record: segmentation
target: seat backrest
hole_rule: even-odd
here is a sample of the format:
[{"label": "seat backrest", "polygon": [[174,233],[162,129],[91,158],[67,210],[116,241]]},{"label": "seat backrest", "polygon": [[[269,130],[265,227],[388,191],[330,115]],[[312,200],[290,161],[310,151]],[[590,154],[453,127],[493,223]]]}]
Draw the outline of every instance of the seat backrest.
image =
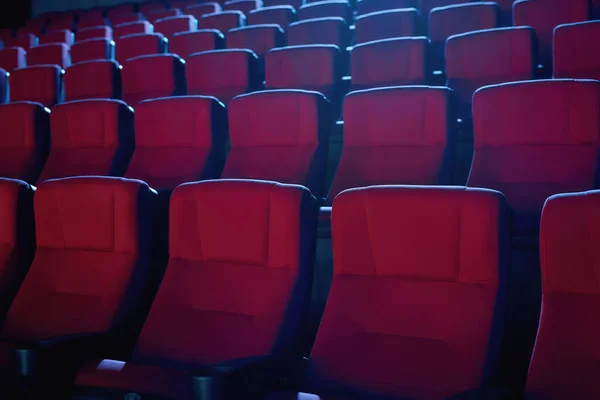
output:
[{"label": "seat backrest", "polygon": [[232,49],[247,49],[251,50],[257,55],[260,60],[263,60],[267,52],[274,48],[280,47],[285,45],[285,33],[279,25],[273,24],[265,24],[263,25],[254,25],[237,28],[230,30],[226,38],[227,48]]},{"label": "seat backrest", "polygon": [[22,68],[26,66],[26,52],[24,48],[20,47],[5,47],[4,49],[0,49],[0,67],[10,73],[14,70],[18,68]]},{"label": "seat backrest", "polygon": [[277,24],[285,31],[291,22],[296,21],[297,17],[296,12],[292,6],[273,6],[271,7],[266,7],[250,11],[247,15],[247,24],[250,25]]},{"label": "seat backrest", "polygon": [[319,44],[328,44],[337,46],[343,51],[349,43],[350,34],[348,25],[344,19],[337,17],[329,17],[325,18],[319,18],[300,21],[290,24],[287,32],[288,36],[288,46]]},{"label": "seat backrest", "polygon": [[135,109],[135,137],[136,147],[125,177],[143,180],[157,190],[172,190],[182,183],[219,178],[224,164],[225,146],[227,139],[227,119],[225,106],[214,98],[201,96],[181,96],[142,101]]},{"label": "seat backrest", "polygon": [[62,13],[64,14],[56,15],[52,16],[51,21],[47,24],[46,29],[47,31],[62,30],[74,30],[75,26],[74,19],[75,15],[72,13]]},{"label": "seat backrest", "polygon": [[113,40],[113,29],[108,26],[96,26],[88,28],[79,30],[75,38],[77,43],[87,40],[92,39],[100,39]]},{"label": "seat backrest", "polygon": [[450,36],[462,33],[487,29],[493,29],[498,27],[500,23],[500,10],[496,2],[488,2],[473,3],[453,5],[444,7],[434,8],[429,15],[429,36],[432,45],[431,50],[432,55],[430,61],[433,70],[442,70],[445,66],[445,45],[446,41]]},{"label": "seat backrest", "polygon": [[596,187],[600,128],[600,82],[594,81],[564,79],[518,82],[485,87],[475,92],[473,103],[474,144],[475,150],[468,186],[490,188],[501,191],[507,198],[513,209],[515,217],[515,229],[524,232],[531,229],[535,232],[539,226],[539,218],[544,201],[553,194],[588,190]]},{"label": "seat backrest", "polygon": [[428,58],[429,40],[425,37],[406,37],[381,40],[359,44],[354,46],[351,53],[351,63],[352,89],[356,90],[377,87],[409,85],[419,85],[426,84],[428,79]]},{"label": "seat backrest", "polygon": [[265,89],[296,89],[313,90],[323,94],[332,101],[338,94],[338,88],[341,81],[340,52],[337,46],[329,45],[307,45],[303,46],[291,46],[272,49],[266,55],[266,76]]},{"label": "seat backrest", "polygon": [[164,53],[166,52],[168,40],[160,33],[154,33],[150,34],[134,34],[120,37],[116,41],[116,60],[122,65],[129,59],[140,56],[147,55],[152,55]]},{"label": "seat backrest", "polygon": [[230,0],[223,3],[223,10],[234,10],[241,11],[244,15],[248,15],[252,10],[258,9],[262,7],[262,0]]},{"label": "seat backrest", "polygon": [[[303,332],[302,315],[306,312],[309,301],[315,242],[316,202],[307,189],[301,186],[262,181],[221,180],[192,183],[180,186],[172,194],[170,206],[169,264],[164,278],[138,341],[134,355],[135,360],[168,361],[191,365],[210,365],[243,359],[260,358],[287,350],[298,351],[298,332]],[[238,335],[244,331],[243,339]],[[277,220],[285,223],[268,222]]]},{"label": "seat backrest", "polygon": [[226,35],[229,30],[246,25],[246,16],[240,11],[229,10],[210,14],[203,14],[198,21],[198,27],[201,29],[215,29]]},{"label": "seat backrest", "polygon": [[600,21],[590,21],[577,23],[560,25],[556,27],[554,34],[553,57],[553,78],[577,78],[600,79],[600,51],[599,44],[595,41],[590,39],[600,34]]},{"label": "seat backrest", "polygon": [[122,78],[123,76],[123,100],[128,104],[134,107],[143,100],[160,97],[179,96],[186,94],[186,81],[185,62],[179,56],[172,54],[159,54],[136,57],[128,60],[123,64]]},{"label": "seat backrest", "polygon": [[19,34],[15,36],[4,41],[4,47],[20,47],[27,51],[34,47],[38,45],[38,40],[36,36],[32,34]]},{"label": "seat backrest", "polygon": [[70,65],[70,60],[69,47],[62,43],[53,43],[49,44],[45,44],[37,46],[27,51],[27,66],[44,65],[57,65],[64,69]]},{"label": "seat backrest", "polygon": [[453,89],[459,101],[459,113],[461,118],[471,120],[471,106],[473,94],[478,88],[488,85],[507,82],[533,79],[536,65],[536,42],[535,31],[530,27],[509,27],[472,32],[451,36],[446,43],[446,71],[447,86]]},{"label": "seat backrest", "polygon": [[600,291],[596,278],[599,274],[597,240],[599,232],[600,191],[565,194],[553,196],[546,201],[542,214],[540,238],[540,257],[542,277],[542,310],[538,332],[527,380],[527,391],[533,398],[548,399],[570,398],[575,399],[597,398],[600,394],[597,378],[599,372],[595,356],[600,350],[597,339],[600,334],[600,322],[594,315],[600,304]]},{"label": "seat backrest", "polygon": [[233,99],[229,108],[230,150],[222,176],[224,178],[267,179],[285,183],[301,184],[309,188],[316,197],[324,196],[324,184],[329,136],[331,121],[329,104],[320,93],[296,90],[269,90],[239,96]]},{"label": "seat backrest", "polygon": [[123,176],[132,153],[134,144],[133,129],[133,110],[120,100],[104,99],[90,99],[69,102],[53,107],[50,119],[52,145],[49,156],[38,182],[50,179],[74,176]]},{"label": "seat backrest", "polygon": [[412,86],[408,87],[392,87],[351,92],[346,98],[344,104],[344,141],[341,159],[328,197],[329,205],[339,193],[346,189],[373,185],[396,184],[431,185],[450,184],[452,176],[452,155],[455,139],[454,135],[456,116],[452,93],[449,89],[440,87]]},{"label": "seat backrest", "polygon": [[535,29],[539,43],[539,59],[540,63],[547,66],[551,66],[552,60],[552,45],[554,28],[561,24],[577,22],[588,20],[590,16],[590,5],[589,0],[519,0],[514,3],[513,8],[513,20],[515,26],[530,26]]},{"label": "seat backrest", "polygon": [[134,3],[126,3],[122,4],[119,4],[112,7],[107,11],[107,14],[108,18],[112,20],[114,17],[126,14],[129,14],[134,12]]},{"label": "seat backrest", "polygon": [[98,99],[105,98],[120,99],[122,95],[121,72],[121,68],[117,62],[110,60],[93,60],[75,64],[65,70],[64,81],[64,93],[65,101],[81,100],[94,98]]},{"label": "seat backrest", "polygon": [[0,105],[0,117],[3,133],[0,137],[0,176],[9,178],[20,179],[32,183],[36,182],[47,158],[50,146],[50,125],[49,120],[50,110],[38,103],[28,102],[14,102],[8,104]]},{"label": "seat backrest", "polygon": [[74,64],[85,61],[98,60],[113,60],[115,53],[115,42],[107,39],[96,38],[83,41],[79,41],[72,46],[70,51],[71,61]]},{"label": "seat backrest", "polygon": [[63,95],[63,79],[64,71],[57,65],[37,65],[16,69],[11,73],[10,82],[10,97],[11,101],[29,101],[38,102],[47,107],[51,107],[62,101]]},{"label": "seat backrest", "polygon": [[258,58],[252,51],[245,49],[227,49],[202,52],[194,54],[188,58],[186,67],[188,90],[189,95],[199,95],[214,96],[227,105],[236,96],[256,90],[260,84],[258,70]]},{"label": "seat backrest", "polygon": [[161,33],[170,40],[174,34],[184,32],[194,31],[197,30],[197,21],[195,17],[188,15],[179,15],[181,16],[176,16],[164,18],[156,21],[154,25],[155,31]]},{"label": "seat backrest", "polygon": [[433,9],[429,15],[429,37],[433,43],[440,43],[443,51],[443,45],[450,36],[466,32],[497,28],[499,24],[499,8],[496,2],[481,2],[477,3],[472,3],[452,5]]},{"label": "seat backrest", "polygon": [[118,329],[136,314],[148,270],[150,202],[154,195],[145,183],[138,181],[104,177],[76,177],[45,182],[38,186],[34,199],[37,250],[31,267],[9,311],[1,332],[2,337],[18,340],[32,340],[76,334],[110,333]]},{"label": "seat backrest", "polygon": [[77,23],[77,30],[79,31],[83,29],[88,29],[92,27],[101,26],[106,24],[107,22],[106,18],[101,15],[93,14],[95,15],[84,15],[79,16]]},{"label": "seat backrest", "polygon": [[414,7],[414,1],[412,0],[359,0],[356,4],[357,15],[362,15],[374,12],[390,10],[394,9],[398,9],[409,8]]},{"label": "seat backrest", "polygon": [[33,203],[34,187],[21,180],[0,178],[0,219],[2,223],[0,227],[0,316],[3,319],[31,263],[35,250],[35,231],[33,209]]},{"label": "seat backrest", "polygon": [[[111,19],[112,24],[115,28],[121,25],[136,22],[144,22],[144,15],[137,13],[127,13],[125,14],[120,14],[113,17]],[[149,25],[153,25],[149,21],[145,21]],[[130,32],[125,34],[137,33],[141,32]],[[120,36],[115,35],[116,38]],[[145,32],[148,33],[153,33],[151,32]]]},{"label": "seat backrest", "polygon": [[177,9],[165,9],[167,10],[156,11],[149,13],[144,13],[144,14],[149,21],[154,24],[155,23],[159,20],[164,18],[178,16],[182,15],[182,14],[181,10]]},{"label": "seat backrest", "polygon": [[418,36],[419,12],[414,8],[375,12],[356,17],[355,28],[356,44],[377,40],[400,37]]},{"label": "seat backrest", "polygon": [[220,31],[212,29],[203,29],[198,31],[177,33],[170,39],[169,49],[171,53],[176,54],[185,59],[195,53],[212,50],[221,49],[225,47],[225,40],[224,36]]},{"label": "seat backrest", "polygon": [[302,20],[331,17],[337,17],[342,18],[348,22],[351,20],[352,15],[350,5],[347,0],[330,0],[328,1],[320,1],[303,5],[298,9],[297,14],[299,20]]},{"label": "seat backrest", "polygon": [[184,9],[184,14],[194,16],[198,20],[204,15],[208,14],[217,13],[221,11],[221,7],[219,3],[215,2],[207,2],[205,3],[197,4],[193,6],[189,6]]},{"label": "seat backrest", "polygon": [[147,21],[137,21],[135,22],[131,22],[118,25],[114,27],[114,35],[115,41],[126,36],[137,34],[150,34],[154,33],[154,26]]},{"label": "seat backrest", "polygon": [[373,398],[377,395],[393,398],[434,399],[448,398],[458,393],[483,386],[497,367],[503,327],[507,273],[510,214],[501,194],[492,190],[449,187],[380,186],[350,190],[339,195],[333,204],[332,233],[334,260],[332,285],[310,359],[308,387],[321,387],[319,393],[326,394],[330,391],[337,395],[362,393],[364,398]]},{"label": "seat backrest", "polygon": [[58,43],[63,43],[70,47],[74,41],[74,34],[69,30],[57,30],[55,31],[50,31],[43,35],[39,36],[38,41],[39,45],[45,44]]}]

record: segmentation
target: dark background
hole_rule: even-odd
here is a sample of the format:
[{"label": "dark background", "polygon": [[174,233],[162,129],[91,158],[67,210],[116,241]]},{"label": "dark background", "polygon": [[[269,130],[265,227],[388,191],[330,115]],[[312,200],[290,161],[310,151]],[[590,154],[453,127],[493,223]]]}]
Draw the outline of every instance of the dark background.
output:
[{"label": "dark background", "polygon": [[[23,25],[24,22],[30,18],[32,9],[32,0],[0,0],[0,28],[17,28]],[[52,0],[44,0],[48,2]]]}]

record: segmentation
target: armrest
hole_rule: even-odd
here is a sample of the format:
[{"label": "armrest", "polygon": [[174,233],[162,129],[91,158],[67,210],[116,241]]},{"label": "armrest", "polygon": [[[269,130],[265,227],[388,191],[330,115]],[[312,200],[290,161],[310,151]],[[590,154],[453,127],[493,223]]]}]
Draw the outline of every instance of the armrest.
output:
[{"label": "armrest", "polygon": [[43,364],[47,362],[56,363],[62,366],[72,364],[82,360],[94,358],[104,354],[110,349],[113,339],[107,335],[92,333],[88,334],[68,335],[63,336],[48,338],[30,342],[22,342],[14,344],[15,367],[19,376],[26,377],[33,376],[38,368]]},{"label": "armrest", "polygon": [[524,400],[524,394],[522,389],[512,388],[478,388],[458,394],[447,399],[448,400]]}]

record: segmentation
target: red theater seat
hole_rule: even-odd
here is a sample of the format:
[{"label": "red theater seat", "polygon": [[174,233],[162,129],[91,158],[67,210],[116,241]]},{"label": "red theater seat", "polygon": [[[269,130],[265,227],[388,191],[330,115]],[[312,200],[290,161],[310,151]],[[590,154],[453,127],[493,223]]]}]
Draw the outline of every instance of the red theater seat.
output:
[{"label": "red theater seat", "polygon": [[64,81],[65,101],[81,100],[86,99],[100,99],[105,98],[120,99],[122,95],[121,72],[121,68],[117,62],[110,60],[92,60],[94,61],[81,62],[73,65],[65,70]]},{"label": "red theater seat", "polygon": [[398,38],[381,40],[359,44],[354,46],[351,53],[351,65],[352,89],[356,90],[377,87],[409,85],[422,85],[427,83],[428,72],[427,55],[428,57],[429,40],[425,37],[413,37],[409,38]]},{"label": "red theater seat", "polygon": [[147,19],[153,24],[157,22],[158,20],[170,17],[173,17],[182,15],[182,14],[181,10],[177,9],[167,9],[169,10],[156,11],[151,13],[145,14]]},{"label": "red theater seat", "polygon": [[114,59],[115,51],[115,41],[104,39],[91,39],[84,41],[79,41],[71,47],[71,61],[73,64],[85,61],[98,60],[107,59],[105,60],[110,60]]},{"label": "red theater seat", "polygon": [[[10,367],[13,349],[19,349],[30,362],[38,362],[35,373],[48,377],[60,376],[67,380],[73,376],[78,363],[96,353],[99,346],[110,347],[123,342],[131,332],[133,321],[139,319],[140,303],[148,268],[149,238],[149,203],[154,195],[144,182],[104,177],[77,177],[45,182],[38,186],[34,199],[37,248],[32,265],[11,306],[0,334],[2,338],[2,367]],[[22,374],[21,367],[28,367],[27,363],[17,364],[11,373]]]},{"label": "red theater seat", "polygon": [[26,66],[26,51],[21,47],[7,47],[0,50],[0,67],[10,73],[14,70],[18,68],[22,68]]},{"label": "red theater seat", "polygon": [[265,57],[268,51],[274,48],[280,47],[285,45],[285,33],[279,25],[272,24],[255,25],[237,28],[230,30],[227,36],[227,48],[232,49],[250,49],[258,58],[258,65],[261,83],[264,79],[264,71]]},{"label": "red theater seat", "polygon": [[123,101],[104,99],[92,99],[64,103],[53,108],[50,120],[51,125],[52,145],[49,156],[41,175],[39,182],[55,178],[90,175],[105,176],[123,176],[132,153],[134,144],[133,133],[133,112]]},{"label": "red theater seat", "polygon": [[459,116],[464,120],[471,120],[471,106],[473,94],[478,88],[488,85],[507,82],[533,79],[536,65],[535,55],[536,39],[534,30],[529,27],[508,27],[467,33],[450,37],[446,43],[446,68],[447,86],[453,89],[459,101]]},{"label": "red theater seat", "polygon": [[452,93],[448,88],[420,86],[385,88],[352,92],[346,98],[344,104],[344,141],[341,159],[328,198],[329,205],[342,190],[373,185],[396,184],[427,185],[450,184],[452,172],[452,153],[454,138],[454,126],[452,122],[455,117]]},{"label": "red theater seat", "polygon": [[154,27],[155,31],[161,33],[170,40],[174,34],[185,32],[193,31],[197,31],[197,21],[195,17],[187,15],[177,16],[164,18],[159,20],[155,22]]},{"label": "red theater seat", "polygon": [[154,98],[186,95],[185,62],[179,56],[171,54],[160,54],[136,57],[128,60],[123,64],[123,100],[128,104],[134,107],[143,100]]},{"label": "red theater seat", "polygon": [[492,188],[501,191],[507,198],[515,214],[514,229],[518,234],[538,231],[541,209],[546,199],[553,194],[588,190],[596,187],[600,128],[600,82],[580,80],[539,80],[541,81],[518,82],[484,87],[475,93],[473,103],[473,116],[475,151],[468,186]]},{"label": "red theater seat", "polygon": [[[137,22],[143,22],[144,18],[142,14],[136,13],[130,13],[124,14],[117,15],[111,18],[112,25],[116,28],[117,26]],[[147,20],[146,23],[152,25]],[[140,33],[138,32],[131,32],[134,33]],[[151,31],[146,33],[152,33]],[[116,34],[115,37],[119,37]]]},{"label": "red theater seat", "polygon": [[597,338],[600,334],[600,322],[594,315],[600,304],[600,293],[596,278],[598,274],[598,248],[595,243],[599,228],[600,194],[597,190],[592,192],[557,195],[547,199],[542,213],[540,243],[540,256],[542,276],[542,310],[536,342],[527,380],[527,391],[531,398],[548,400],[569,399],[591,399],[600,397],[600,389],[597,378],[600,373],[600,368],[594,355],[600,350]]},{"label": "red theater seat", "polygon": [[[170,2],[170,6],[173,7],[183,10],[187,7],[195,6],[201,2],[201,0],[173,0],[171,1]],[[184,14],[186,14],[185,11]]]},{"label": "red theater seat", "polygon": [[36,36],[32,34],[19,34],[11,38],[9,38],[4,41],[4,45],[6,48],[11,47],[20,47],[28,51],[34,47],[38,45],[38,40]]},{"label": "red theater seat", "polygon": [[2,223],[0,227],[0,318],[3,319],[18,289],[30,266],[35,250],[35,231],[33,209],[33,202],[34,188],[24,181],[4,178],[0,178],[0,219]]},{"label": "red theater seat", "polygon": [[536,31],[539,44],[538,48],[539,62],[544,66],[550,69],[547,73],[550,74],[552,61],[552,45],[554,28],[561,24],[577,22],[588,20],[590,16],[590,7],[589,0],[547,0],[543,1],[535,0],[519,0],[514,3],[513,10],[514,26],[532,26]]},{"label": "red theater seat", "polygon": [[328,45],[307,45],[305,46],[292,46],[272,49],[266,56],[266,79],[265,88],[270,89],[300,89],[316,91],[323,94],[336,106],[340,100],[341,94],[341,84],[340,51],[336,46]]},{"label": "red theater seat", "polygon": [[116,16],[117,16],[134,12],[134,3],[126,3],[122,4],[119,4],[114,6],[107,11],[107,15],[110,20]]},{"label": "red theater seat", "polygon": [[431,41],[432,49],[431,66],[433,70],[443,70],[445,63],[445,45],[446,41],[450,36],[467,32],[480,30],[497,28],[499,26],[500,12],[498,5],[494,2],[483,2],[479,3],[463,4],[437,8],[433,9],[429,15],[429,37]]},{"label": "red theater seat", "polygon": [[411,0],[359,0],[356,4],[357,15],[362,15],[374,12],[390,10],[394,9],[398,9],[411,8],[415,6],[415,1]]},{"label": "red theater seat", "polygon": [[211,30],[205,29],[192,32],[185,32],[174,35],[170,42],[169,47],[171,53],[176,54],[185,59],[187,59],[191,54],[212,50],[221,49],[225,47],[225,40],[223,34],[217,30]]},{"label": "red theater seat", "polygon": [[28,66],[43,65],[57,65],[64,69],[70,65],[70,58],[69,47],[63,43],[52,43],[50,44],[46,44],[40,45],[27,51],[27,62]]},{"label": "red theater seat", "polygon": [[217,13],[221,12],[221,7],[219,3],[213,2],[208,2],[206,3],[198,4],[193,6],[189,6],[184,9],[184,14],[194,16],[198,21],[203,15]]},{"label": "red theater seat", "polygon": [[152,34],[154,31],[153,25],[146,21],[135,21],[137,22],[132,22],[116,25],[114,29],[114,38],[117,40],[125,36],[137,34]]},{"label": "red theater seat", "polygon": [[299,8],[297,12],[298,19],[301,20],[313,19],[331,17],[337,17],[342,18],[348,22],[351,21],[352,15],[350,4],[345,0],[332,0],[328,1],[320,1],[304,5]]},{"label": "red theater seat", "polygon": [[113,40],[113,29],[108,26],[96,26],[88,28],[79,30],[76,36],[76,41],[79,42],[91,39],[100,39]]},{"label": "red theater seat", "polygon": [[135,113],[135,136],[136,147],[126,175],[129,178],[141,179],[157,190],[172,190],[182,183],[219,178],[224,164],[227,135],[227,119],[225,106],[213,98],[200,96],[184,96],[147,100],[137,105]]},{"label": "red theater seat", "polygon": [[326,399],[361,398],[444,399],[461,392],[487,385],[498,366],[499,345],[502,339],[507,271],[508,228],[510,216],[501,194],[492,190],[457,187],[436,187],[384,186],[350,190],[338,195],[333,206],[332,226],[334,259],[333,282],[309,362],[305,389]]},{"label": "red theater seat", "polygon": [[186,398],[192,393],[190,378],[199,369],[216,365],[242,365],[252,360],[268,359],[297,351],[298,333],[302,331],[302,317],[307,310],[315,242],[314,232],[316,201],[304,187],[261,181],[224,181],[220,180],[187,184],[177,188],[171,197],[169,259],[167,270],[132,357],[127,363],[110,360],[96,361],[79,370],[76,380],[75,394],[86,395],[86,390],[103,388],[119,398],[132,391],[174,400]]},{"label": "red theater seat", "polygon": [[88,29],[92,27],[102,26],[107,24],[107,19],[103,15],[102,10],[98,10],[97,12],[90,12],[84,13],[79,15],[77,23],[77,30],[79,31],[83,29]]},{"label": "red theater seat", "polygon": [[600,36],[600,21],[592,21],[577,23],[560,25],[554,30],[553,63],[553,78],[579,78],[600,79],[600,52],[599,43],[591,38]]},{"label": "red theater seat", "polygon": [[75,27],[74,19],[75,15],[72,13],[63,13],[63,14],[52,16],[50,22],[47,24],[46,29],[47,31],[62,30],[69,30],[73,31]]},{"label": "red theater seat", "polygon": [[251,51],[246,49],[230,49],[209,51],[194,54],[187,59],[186,74],[187,74],[188,94],[193,95],[199,95],[214,96],[227,105],[235,96],[257,90],[260,84],[257,56]]},{"label": "red theater seat", "polygon": [[16,69],[11,73],[10,82],[10,97],[11,101],[31,101],[40,103],[47,107],[51,107],[62,101],[63,83],[63,76],[64,72],[61,67],[54,65],[39,65]]},{"label": "red theater seat", "polygon": [[325,171],[329,139],[330,115],[329,104],[320,93],[296,90],[275,90],[251,93],[234,98],[229,107],[230,149],[223,173],[222,178],[266,179],[286,183],[300,184],[308,187],[315,196],[320,197],[324,196]]},{"label": "red theater seat", "polygon": [[355,35],[357,44],[376,40],[400,37],[418,36],[418,31],[419,15],[418,10],[414,9],[404,9],[383,11],[367,14],[357,17],[355,24]]},{"label": "red theater seat", "polygon": [[262,6],[262,0],[232,0],[226,1],[223,5],[223,10],[234,10],[241,11],[246,16],[253,10],[260,9]]},{"label": "red theater seat", "polygon": [[167,46],[167,39],[161,33],[153,33],[151,34],[134,34],[121,37],[116,40],[116,59],[120,64],[124,64],[129,59],[140,56],[147,55],[151,55],[165,53]]},{"label": "red theater seat", "polygon": [[15,102],[8,104],[0,105],[0,117],[3,133],[0,137],[0,176],[22,180],[32,183],[36,182],[47,158],[50,145],[50,127],[49,120],[50,110],[37,103],[29,102]]},{"label": "red theater seat", "polygon": [[247,24],[250,25],[277,24],[285,31],[292,22],[296,21],[297,17],[294,8],[290,6],[271,6],[250,11],[247,15]]},{"label": "red theater seat", "polygon": [[74,40],[74,34],[69,30],[60,30],[56,31],[51,31],[43,35],[39,36],[38,40],[38,44],[41,45],[45,44],[64,43],[69,47],[73,44]]},{"label": "red theater seat", "polygon": [[217,13],[203,15],[198,21],[198,27],[201,29],[214,29],[218,30],[225,35],[229,30],[235,28],[243,26],[246,24],[246,18],[242,12],[230,10]]},{"label": "red theater seat", "polygon": [[348,26],[344,19],[337,17],[330,17],[326,18],[321,18],[304,20],[290,24],[287,32],[288,36],[288,46],[305,45],[318,45],[325,44],[337,46],[341,51],[345,51],[347,45],[349,44],[350,34]]}]

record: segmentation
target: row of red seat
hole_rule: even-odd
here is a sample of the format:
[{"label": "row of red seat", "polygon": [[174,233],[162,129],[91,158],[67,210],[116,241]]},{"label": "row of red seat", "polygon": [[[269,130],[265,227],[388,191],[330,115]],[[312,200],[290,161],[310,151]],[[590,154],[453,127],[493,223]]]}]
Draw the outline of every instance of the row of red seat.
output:
[{"label": "row of red seat", "polygon": [[[151,100],[138,104],[135,116],[135,141],[131,120],[134,113],[118,100],[97,100],[70,102],[54,107],[48,124],[48,112],[33,103],[16,103],[0,106],[0,120],[10,134],[3,135],[2,176],[26,178],[31,182],[72,175],[118,175],[143,179],[159,189],[172,189],[180,183],[209,177],[258,178],[305,185],[318,197],[326,197],[325,172],[331,122],[327,101],[317,92],[287,91],[258,92],[237,97],[230,104],[228,129],[223,105],[210,97],[185,97]],[[600,82],[588,80],[542,80],[485,87],[476,92],[473,106],[475,151],[465,156],[468,164],[472,160],[468,186],[492,188],[501,191],[507,198],[518,218],[514,229],[525,232],[536,228],[543,200],[555,193],[590,190],[597,187],[598,150],[600,131]],[[453,179],[456,141],[455,109],[451,91],[446,88],[416,86],[365,90],[351,93],[344,103],[344,147],[329,199],[346,188],[388,183],[417,184],[464,184]],[[227,130],[231,146],[221,175]],[[48,135],[52,135],[50,155],[44,166]]]},{"label": "row of red seat", "polygon": [[[298,364],[307,350],[302,345],[315,249],[317,202],[304,187],[261,181],[209,181],[178,186],[170,199],[169,260],[165,275],[132,354],[114,350],[132,331],[131,320],[140,320],[152,266],[149,262],[151,207],[157,196],[141,181],[115,178],[81,177],[43,182],[35,192],[24,182],[0,179],[2,311],[0,369],[15,373],[2,375],[3,395],[10,397],[7,387],[35,382],[43,396],[69,391],[75,370],[75,399],[136,395],[178,399],[205,398],[208,389],[238,389],[237,398],[258,398],[269,390],[302,390],[319,394],[320,398],[393,396],[397,398],[441,399],[475,389],[464,398],[520,398],[484,396],[487,387],[493,387],[503,333],[508,264],[508,210],[501,193],[483,189],[386,186],[350,190],[339,195],[333,206],[334,276],[328,303],[306,366]],[[600,326],[595,321],[598,291],[594,276],[598,274],[593,237],[599,233],[598,210],[600,191],[551,197],[545,204],[541,225],[541,257],[544,280],[543,309],[527,382],[527,392],[542,400],[595,398],[600,395],[594,358]],[[304,394],[278,393],[268,398],[314,398]],[[34,223],[37,246],[31,267]],[[105,359],[109,353],[124,358]]]},{"label": "row of red seat", "polygon": [[[344,68],[341,53],[334,46],[312,46],[274,47],[281,43],[283,33],[275,26],[256,26],[231,30],[226,40],[229,47],[253,49],[254,54],[248,50],[220,50],[203,52],[189,56],[190,52],[212,50],[223,46],[223,37],[215,30],[177,34],[171,42],[171,50],[187,56],[185,68],[176,56],[165,55],[139,58],[125,62],[123,99],[132,105],[149,96],[138,96],[142,91],[161,96],[186,93],[182,83],[187,78],[187,94],[213,95],[226,103],[234,96],[262,88],[261,58],[266,60],[266,88],[290,88],[318,90],[337,104],[345,89],[342,79]],[[530,27],[513,27],[473,32],[450,37],[446,46],[446,85],[454,90],[459,101],[459,117],[470,121],[472,95],[477,88],[491,84],[535,78],[535,34]],[[365,43],[354,47],[350,54],[351,89],[418,84],[427,84],[429,80],[428,56],[429,42],[426,38],[398,38]],[[61,100],[60,68],[48,66],[13,70],[26,64],[68,64],[69,51],[65,45],[51,44],[31,49],[28,53],[16,48],[0,50],[0,66],[12,72],[11,80],[12,100],[38,101],[49,107]],[[600,32],[600,20],[558,26],[555,31],[554,78],[600,78],[600,59],[594,59],[596,43],[579,39],[583,37],[593,37]],[[121,98],[121,71],[115,62],[95,61],[87,63],[77,63],[67,69],[65,76],[65,101],[92,98]],[[159,53],[166,47],[159,34],[128,35],[119,41],[116,54],[125,59],[143,53]],[[112,57],[115,48],[110,40],[93,39],[72,45],[70,53],[75,62]]]}]

